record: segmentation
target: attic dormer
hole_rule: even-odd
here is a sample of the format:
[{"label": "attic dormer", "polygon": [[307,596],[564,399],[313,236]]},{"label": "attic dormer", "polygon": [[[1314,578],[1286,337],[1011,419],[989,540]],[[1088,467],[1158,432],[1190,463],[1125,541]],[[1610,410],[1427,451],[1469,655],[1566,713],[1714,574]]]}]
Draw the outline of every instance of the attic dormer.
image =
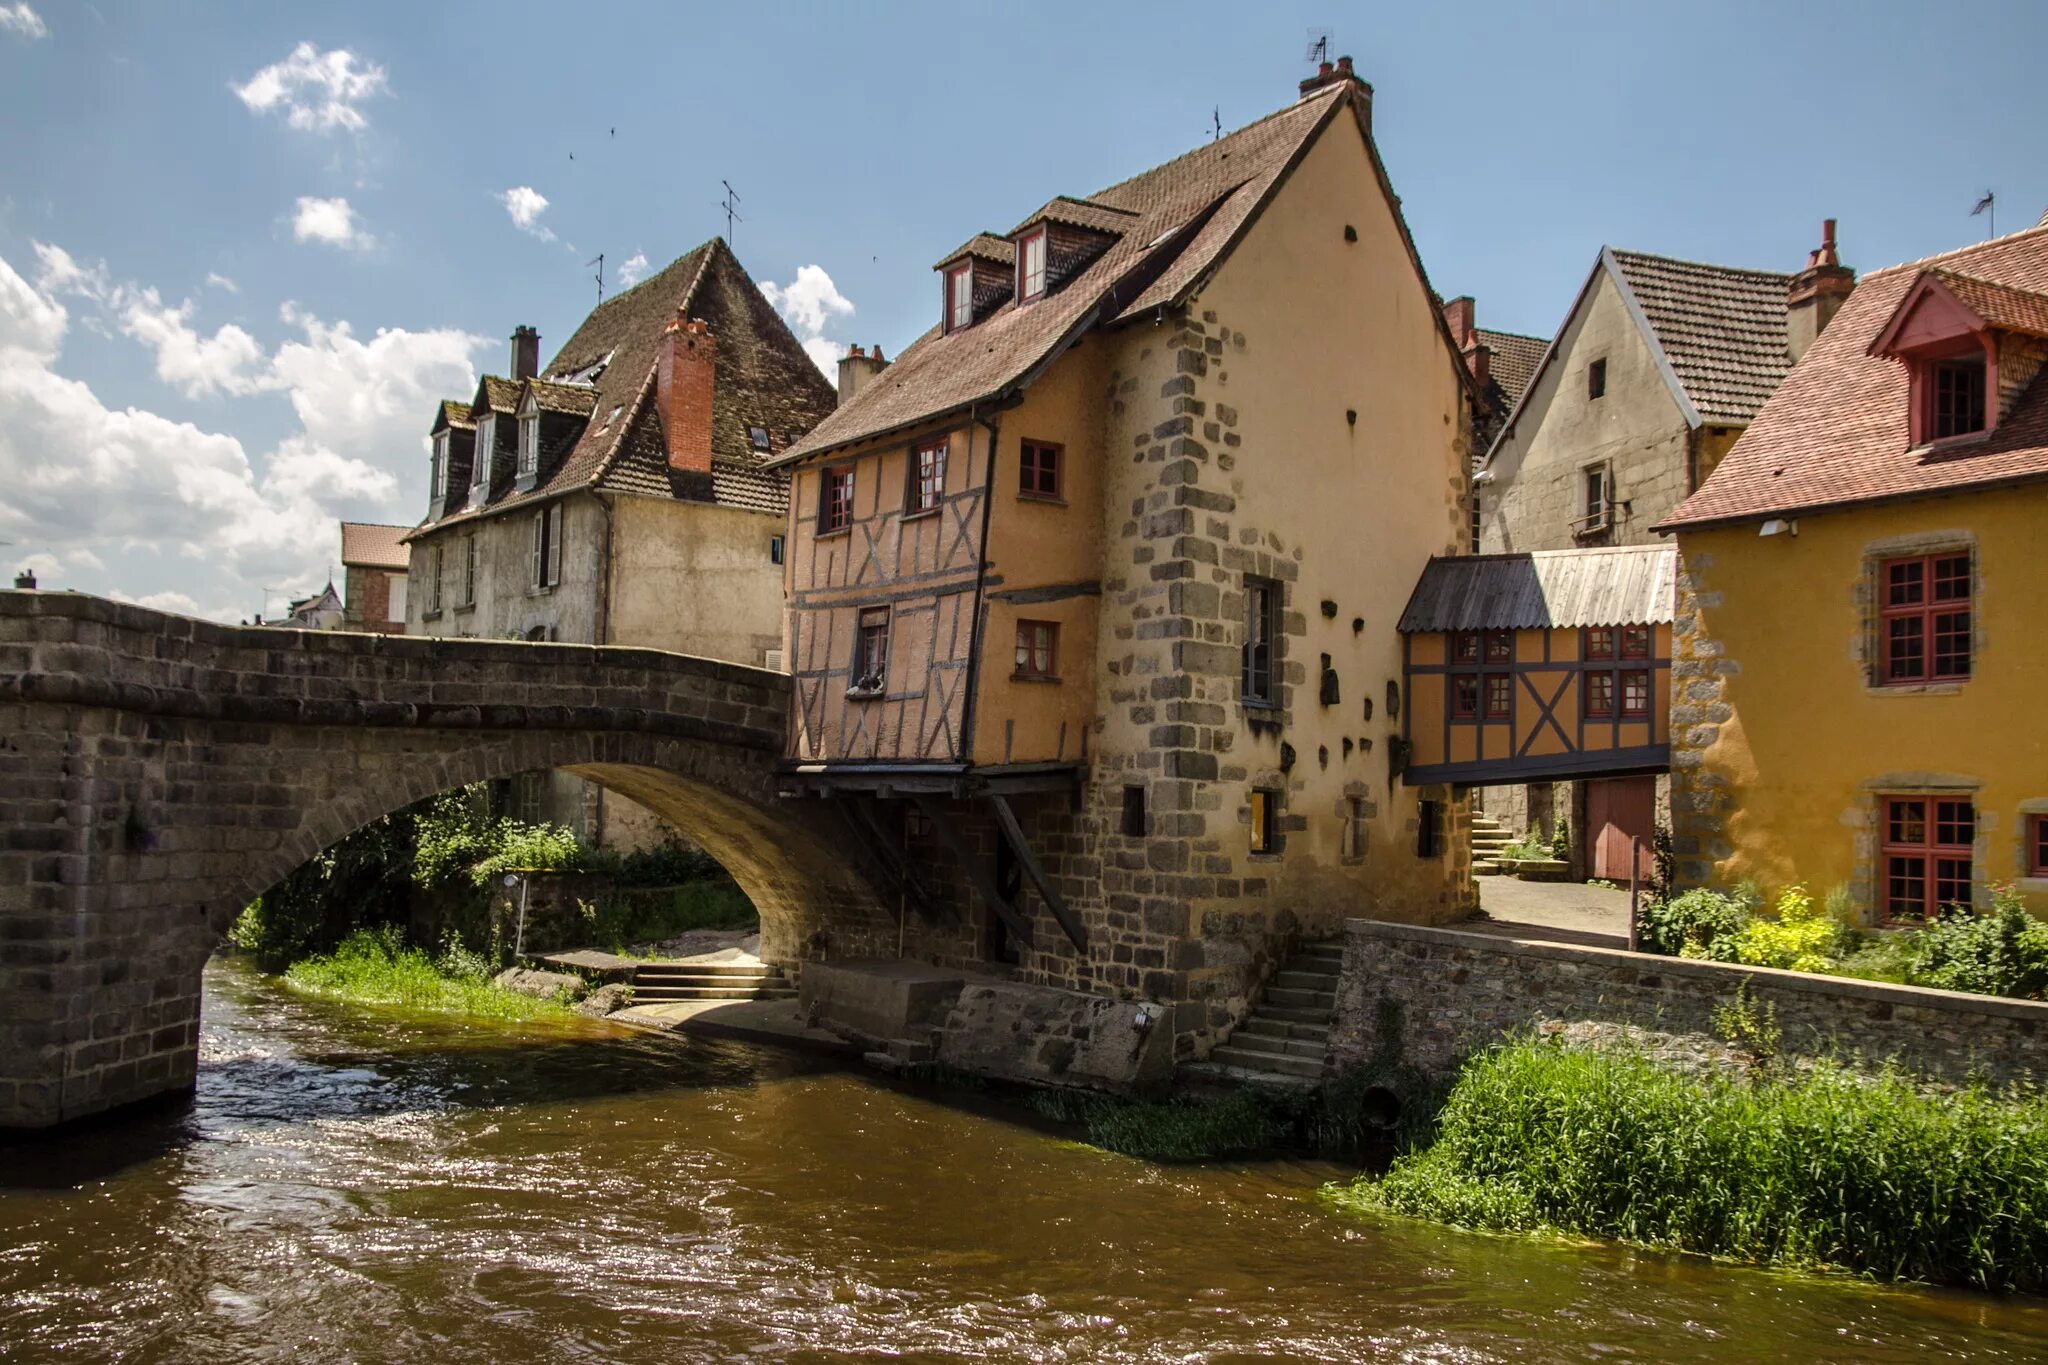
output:
[{"label": "attic dormer", "polygon": [[1016,252],[1012,242],[991,234],[981,232],[934,267],[942,276],[942,331],[950,333],[966,329],[997,308],[1010,297],[1013,289]]},{"label": "attic dormer", "polygon": [[1985,435],[1993,432],[2037,373],[2048,350],[2048,296],[1942,270],[1924,270],[1907,291],[1868,352],[1899,360],[1908,371],[1910,444],[1917,447]]},{"label": "attic dormer", "polygon": [[1014,295],[1021,306],[1044,296],[1079,274],[1110,248],[1139,216],[1133,212],[1063,196],[1049,202],[1024,220],[1010,235],[1015,261]]},{"label": "attic dormer", "polygon": [[450,400],[440,403],[431,431],[429,522],[440,519],[453,503],[458,503],[461,491],[467,487],[472,458],[475,428],[468,403]]}]

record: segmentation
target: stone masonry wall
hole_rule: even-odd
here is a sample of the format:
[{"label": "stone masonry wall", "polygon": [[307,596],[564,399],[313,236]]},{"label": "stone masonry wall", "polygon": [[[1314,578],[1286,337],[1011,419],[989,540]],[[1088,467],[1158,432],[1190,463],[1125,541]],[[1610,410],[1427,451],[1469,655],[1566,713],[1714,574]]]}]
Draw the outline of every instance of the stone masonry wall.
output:
[{"label": "stone masonry wall", "polygon": [[1870,1067],[1894,1059],[1913,1072],[1950,1083],[1980,1076],[1995,1084],[2025,1077],[2048,1078],[2048,1003],[2020,1001],[1605,949],[1519,941],[1490,934],[1349,920],[1328,1065],[1333,1074],[1358,1065],[1381,1049],[1387,1016],[1397,1013],[1401,1057],[1430,1075],[1450,1076],[1465,1057],[1511,1033],[1532,1029],[1595,1042],[1625,1036],[1684,1066],[1726,1062],[1731,1051],[1716,1034],[1712,1015],[1745,987],[1757,1008],[1774,1007],[1788,1057],[1835,1056]]}]

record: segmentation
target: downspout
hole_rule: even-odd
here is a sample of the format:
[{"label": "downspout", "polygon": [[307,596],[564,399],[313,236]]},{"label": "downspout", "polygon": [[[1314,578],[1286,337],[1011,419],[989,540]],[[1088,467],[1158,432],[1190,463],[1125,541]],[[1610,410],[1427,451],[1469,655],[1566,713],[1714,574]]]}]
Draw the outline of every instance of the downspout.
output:
[{"label": "downspout", "polygon": [[[602,542],[602,560],[598,583],[599,596],[594,643],[600,646],[609,644],[609,617],[612,598],[612,580],[614,572],[614,512],[609,498],[603,491],[593,490],[594,499],[603,513],[605,526]],[[593,821],[593,846],[603,848],[606,822],[606,789],[598,784]]]},{"label": "downspout", "polygon": [[[989,556],[989,538],[996,484],[1000,416],[981,420],[989,434],[985,493],[971,623],[970,647],[961,732],[961,763],[972,763],[974,730],[983,637],[983,607]],[[970,434],[974,416],[974,407],[969,407]]]}]

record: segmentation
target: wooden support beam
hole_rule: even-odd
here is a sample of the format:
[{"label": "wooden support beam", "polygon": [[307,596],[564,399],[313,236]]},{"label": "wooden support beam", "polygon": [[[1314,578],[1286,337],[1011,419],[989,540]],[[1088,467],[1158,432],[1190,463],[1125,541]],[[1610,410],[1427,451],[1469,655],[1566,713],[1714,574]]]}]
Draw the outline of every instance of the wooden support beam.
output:
[{"label": "wooden support beam", "polygon": [[857,840],[866,842],[874,849],[878,860],[919,913],[928,918],[954,920],[959,917],[948,907],[943,907],[918,880],[897,844],[880,824],[868,802],[871,798],[854,792],[834,800],[834,805]]},{"label": "wooden support beam", "polygon": [[943,803],[932,797],[916,797],[921,810],[932,823],[934,830],[960,865],[981,898],[1003,922],[1015,938],[1025,946],[1032,946],[1033,938],[1029,923],[1003,898],[994,881],[992,872],[979,861],[967,846],[965,839],[948,814]]},{"label": "wooden support beam", "polygon": [[1088,949],[1086,929],[1065,903],[1029,846],[1021,826],[1006,797],[999,794],[989,794],[985,798],[994,811],[1001,831],[1046,905],[1076,948],[1085,953]]}]

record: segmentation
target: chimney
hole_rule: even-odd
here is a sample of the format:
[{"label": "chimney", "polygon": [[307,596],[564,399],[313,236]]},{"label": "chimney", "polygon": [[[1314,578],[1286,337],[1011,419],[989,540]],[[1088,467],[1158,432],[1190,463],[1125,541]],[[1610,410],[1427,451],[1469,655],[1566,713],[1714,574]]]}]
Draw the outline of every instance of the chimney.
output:
[{"label": "chimney", "polygon": [[849,353],[838,362],[838,390],[837,405],[842,406],[863,387],[872,382],[889,363],[883,358],[882,349],[877,343],[871,354],[856,344],[850,347]]},{"label": "chimney", "polygon": [[1824,220],[1821,245],[1811,253],[1806,268],[1794,276],[1788,289],[1787,302],[1788,351],[1790,359],[1796,364],[1825,328],[1855,287],[1855,272],[1839,263],[1836,242],[1836,219]]},{"label": "chimney", "polygon": [[1299,97],[1306,97],[1333,84],[1348,83],[1356,87],[1355,93],[1361,94],[1369,101],[1372,91],[1370,85],[1358,77],[1354,70],[1352,56],[1339,56],[1334,64],[1327,61],[1321,62],[1317,74],[1298,82]]},{"label": "chimney", "polygon": [[509,377],[514,383],[535,377],[538,371],[539,334],[533,327],[522,325],[516,328],[511,338],[511,369]]},{"label": "chimney", "polygon": [[1442,309],[1447,326],[1469,371],[1482,389],[1490,382],[1490,363],[1491,349],[1480,342],[1476,336],[1475,300],[1470,296],[1460,296],[1443,304]]},{"label": "chimney", "polygon": [[14,585],[16,590],[28,591],[37,590],[38,582],[32,569],[24,568],[15,576]]},{"label": "chimney", "polygon": [[1462,352],[1471,346],[1474,338],[1475,320],[1475,300],[1470,296],[1460,296],[1443,304],[1443,313],[1454,341]]},{"label": "chimney", "polygon": [[666,443],[669,468],[693,487],[677,489],[684,495],[710,499],[713,399],[715,384],[715,339],[703,321],[683,319],[680,308],[665,330],[657,365],[657,400]]}]

